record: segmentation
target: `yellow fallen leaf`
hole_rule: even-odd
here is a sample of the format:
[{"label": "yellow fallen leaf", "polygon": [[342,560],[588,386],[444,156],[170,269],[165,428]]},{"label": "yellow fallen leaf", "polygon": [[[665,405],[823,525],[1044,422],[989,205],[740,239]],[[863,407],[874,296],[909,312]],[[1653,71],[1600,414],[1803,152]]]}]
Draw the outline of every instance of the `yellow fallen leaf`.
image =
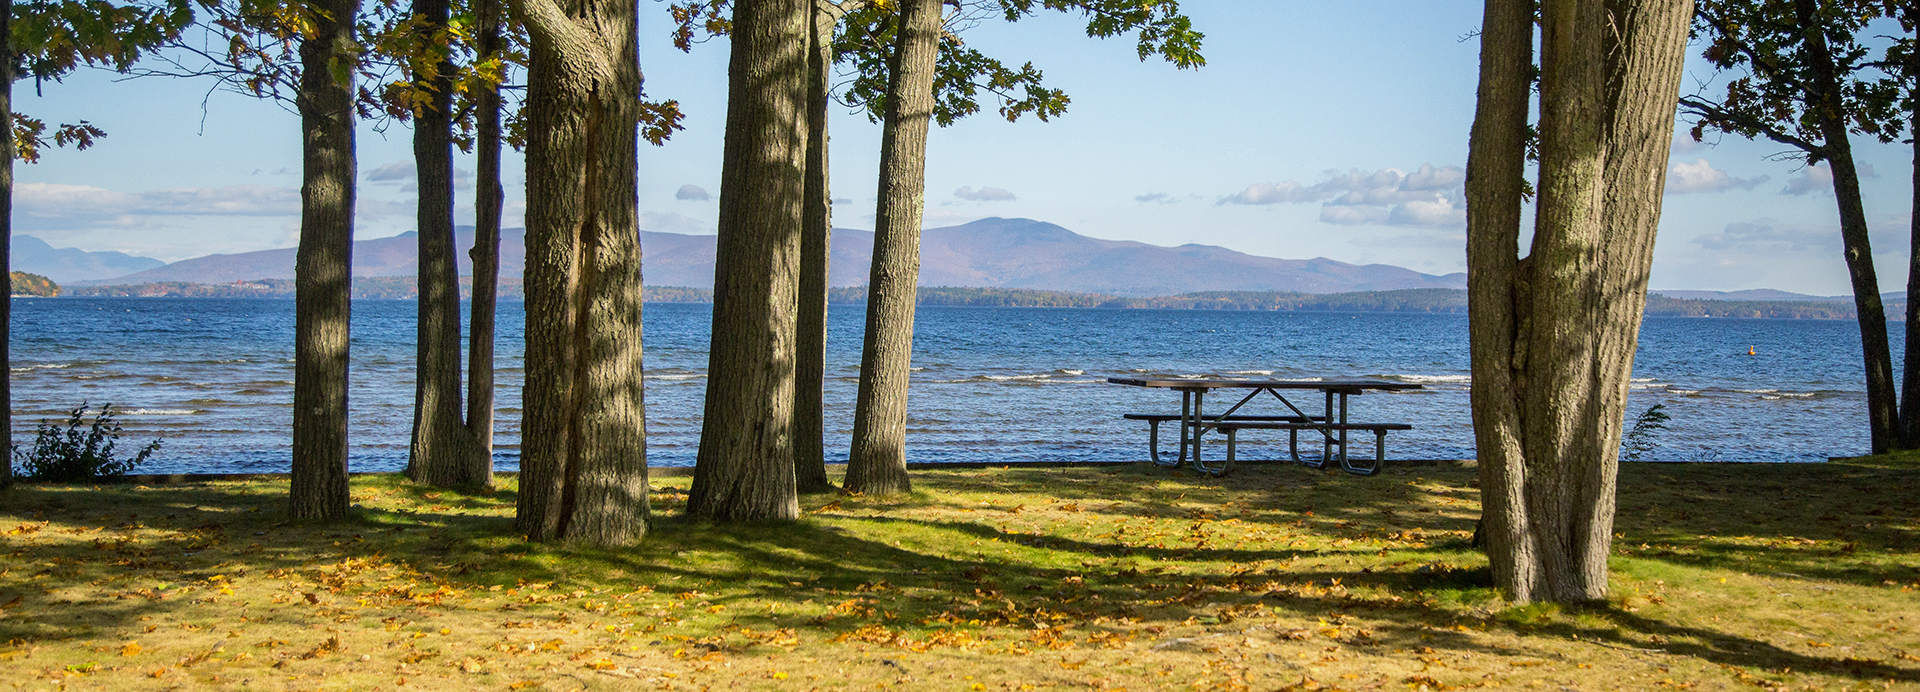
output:
[{"label": "yellow fallen leaf", "polygon": [[446,635],[451,634],[451,628],[443,628],[438,631],[442,635]]},{"label": "yellow fallen leaf", "polygon": [[123,647],[121,651],[121,655],[127,657],[138,655],[144,648],[136,642],[130,642]]},{"label": "yellow fallen leaf", "polygon": [[788,674],[784,672],[777,672],[772,673],[771,678],[783,680],[789,678]]}]

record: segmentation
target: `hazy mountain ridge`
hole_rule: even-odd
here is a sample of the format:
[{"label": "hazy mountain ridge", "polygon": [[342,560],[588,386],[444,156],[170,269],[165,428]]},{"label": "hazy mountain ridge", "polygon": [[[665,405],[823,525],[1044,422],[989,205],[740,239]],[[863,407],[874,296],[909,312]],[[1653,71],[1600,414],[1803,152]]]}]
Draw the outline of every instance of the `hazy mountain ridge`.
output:
[{"label": "hazy mountain ridge", "polygon": [[88,251],[71,248],[55,248],[43,240],[31,235],[13,235],[10,244],[10,270],[42,275],[57,283],[67,283],[116,277],[166,265],[163,261],[112,251]]},{"label": "hazy mountain ridge", "polygon": [[[1311,293],[1422,288],[1462,288],[1465,274],[1429,275],[1389,264],[1354,265],[1323,258],[1292,260],[1255,256],[1215,246],[1193,245],[1171,247],[1087,237],[1053,224],[1025,219],[989,218],[958,226],[925,230],[922,242],[921,285],[1071,291],[1140,297],[1206,291],[1293,291]],[[214,283],[293,278],[294,248],[199,257],[110,279],[74,282],[95,285]],[[648,285],[711,288],[716,236],[642,232],[643,272]],[[355,242],[353,275],[359,277],[405,276],[416,273],[416,239],[412,233]],[[836,229],[833,235],[830,286],[851,287],[867,284],[873,234],[867,230]],[[524,267],[523,229],[507,229],[501,241],[502,276],[518,276]],[[463,247],[471,244],[472,228],[461,227],[458,241]],[[470,274],[470,261],[460,252],[460,272]]]}]

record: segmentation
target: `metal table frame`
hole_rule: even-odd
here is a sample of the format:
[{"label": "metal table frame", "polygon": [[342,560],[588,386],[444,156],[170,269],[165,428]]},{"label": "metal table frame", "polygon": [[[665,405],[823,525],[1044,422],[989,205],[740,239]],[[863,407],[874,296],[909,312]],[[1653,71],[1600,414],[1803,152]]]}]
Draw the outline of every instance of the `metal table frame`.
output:
[{"label": "metal table frame", "polygon": [[[1224,475],[1228,466],[1210,467],[1202,460],[1201,443],[1203,436],[1263,393],[1269,394],[1306,422],[1298,424],[1318,431],[1322,439],[1323,453],[1318,461],[1299,459],[1297,441],[1292,451],[1296,461],[1317,468],[1334,459],[1333,448],[1338,447],[1338,459],[1343,469],[1357,473],[1348,460],[1348,400],[1349,396],[1364,394],[1366,390],[1395,391],[1422,389],[1422,385],[1371,380],[1273,380],[1159,379],[1108,377],[1110,383],[1144,387],[1174,389],[1182,394],[1179,455],[1170,463],[1160,460],[1157,448],[1153,450],[1154,463],[1175,469],[1188,461],[1191,449],[1191,462],[1196,470],[1217,476]],[[1248,393],[1223,413],[1209,417],[1203,411],[1205,393],[1214,389],[1250,389]],[[1281,394],[1279,390],[1318,390],[1324,394],[1323,415],[1316,420]]]}]

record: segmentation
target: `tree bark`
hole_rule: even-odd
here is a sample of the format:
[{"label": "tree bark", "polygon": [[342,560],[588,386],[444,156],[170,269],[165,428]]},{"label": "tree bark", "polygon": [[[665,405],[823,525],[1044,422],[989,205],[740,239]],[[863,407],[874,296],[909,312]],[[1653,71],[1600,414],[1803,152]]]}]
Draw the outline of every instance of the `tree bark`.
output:
[{"label": "tree bark", "polygon": [[694,516],[731,521],[797,518],[793,415],[795,397],[798,270],[805,189],[808,38],[812,8],[811,0],[738,0],[734,5],[727,122],[722,176],[711,343],[703,429],[687,511]]},{"label": "tree bark", "polygon": [[350,75],[336,79],[335,65],[351,64],[357,53],[353,30],[359,0],[316,0],[313,5],[315,33],[299,44],[302,72],[297,102],[303,126],[303,174],[301,236],[296,258],[296,350],[290,502],[291,515],[303,519],[341,519],[348,510],[348,372],[351,251],[356,174],[353,101],[354,89]]},{"label": "tree bark", "polygon": [[[472,440],[467,450],[472,465],[480,474],[478,487],[492,486],[495,379],[494,361],[502,206],[504,197],[501,182],[501,101],[498,83],[487,87],[476,96],[476,142],[477,166],[475,194],[475,240],[469,255],[472,262],[472,288],[466,426]],[[476,0],[476,11],[479,28],[478,50],[482,57],[500,56],[504,46],[502,31],[502,8],[499,0]]]},{"label": "tree bark", "polygon": [[941,30],[942,0],[904,0],[900,5],[900,28],[890,65],[889,87],[883,126],[878,203],[862,363],[851,452],[845,482],[848,490],[877,496],[911,491],[905,460],[905,436],[922,219],[927,139],[934,105],[933,87]]},{"label": "tree bark", "polygon": [[641,83],[637,62],[634,0],[597,4],[580,0],[531,0],[519,6],[531,38],[528,95],[527,206],[527,375],[521,489],[516,524],[532,539],[595,545],[628,545],[644,536],[648,511],[642,371],[641,286],[636,197],[637,113]]},{"label": "tree bark", "polygon": [[1914,48],[1910,50],[1904,70],[1912,110],[1909,114],[1909,125],[1914,156],[1912,181],[1913,195],[1911,202],[1909,267],[1905,313],[1905,345],[1899,423],[1902,448],[1920,448],[1920,7],[1909,1],[1904,8],[1906,23],[1915,28]]},{"label": "tree bark", "polygon": [[[12,119],[11,101],[15,62],[11,34],[12,0],[0,0],[0,130],[0,144],[6,148],[0,155],[0,269],[8,278],[8,297],[0,302],[0,365],[9,376],[0,378],[0,440],[5,440],[11,449],[10,340],[11,267],[10,259],[11,221],[13,194],[13,163],[16,152]],[[0,489],[13,484],[12,459],[10,453],[7,459],[0,461]]]},{"label": "tree bark", "polygon": [[[432,486],[478,489],[490,478],[490,467],[476,468],[477,457],[468,448],[475,441],[462,420],[460,296],[454,235],[451,119],[453,66],[444,51],[419,71],[414,84],[415,93],[413,145],[417,177],[417,212],[418,286],[416,334],[416,397],[407,477]],[[420,24],[419,31],[435,34],[446,32],[449,19],[448,0],[413,0],[412,15]]]},{"label": "tree bark", "polygon": [[825,374],[832,213],[828,155],[828,139],[831,69],[833,62],[832,36],[839,17],[818,2],[810,13],[812,24],[809,36],[807,112],[806,188],[801,246],[796,361],[794,464],[797,490],[803,493],[829,492],[836,489],[825,468],[824,378]]},{"label": "tree bark", "polygon": [[1811,76],[1807,107],[1816,117],[1824,142],[1820,155],[1828,161],[1840,215],[1843,250],[1855,298],[1867,384],[1871,452],[1878,454],[1891,450],[1898,442],[1898,401],[1894,385],[1884,308],[1880,295],[1859,186],[1857,169],[1852,157],[1847,122],[1839,103],[1841,92],[1835,64],[1818,16],[1818,0],[1795,0],[1795,12],[1805,35],[1803,49]]},{"label": "tree bark", "polygon": [[1475,123],[1469,171],[1469,278],[1473,347],[1475,427],[1479,446],[1487,545],[1498,585],[1513,600],[1585,601],[1605,598],[1621,423],[1652,255],[1691,3],[1639,0],[1594,3],[1577,0],[1550,0],[1542,5],[1538,210],[1531,252],[1526,259],[1515,258],[1524,136],[1515,137],[1514,125],[1524,125],[1525,67],[1527,3],[1489,0],[1483,43],[1482,104]]}]

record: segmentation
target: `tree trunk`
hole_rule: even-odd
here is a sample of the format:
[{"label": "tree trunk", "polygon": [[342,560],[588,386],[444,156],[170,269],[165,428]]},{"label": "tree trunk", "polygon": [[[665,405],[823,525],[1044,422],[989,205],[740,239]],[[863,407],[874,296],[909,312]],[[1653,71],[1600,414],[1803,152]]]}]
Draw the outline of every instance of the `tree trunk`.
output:
[{"label": "tree trunk", "polygon": [[827,7],[817,6],[810,14],[812,20],[808,56],[806,187],[800,263],[796,361],[794,464],[797,490],[803,493],[827,492],[836,489],[826,473],[824,443],[825,432],[823,395],[825,374],[832,213],[828,161],[828,117],[830,105],[830,72],[833,62],[832,36],[838,19]]},{"label": "tree trunk", "polygon": [[641,284],[636,199],[637,111],[642,80],[637,65],[634,0],[593,4],[582,0],[530,0],[520,7],[531,38],[527,114],[527,356],[521,488],[516,525],[534,540],[560,540],[589,545],[621,545],[639,540],[645,534],[648,509],[641,338]]},{"label": "tree trunk", "polygon": [[795,397],[798,275],[807,147],[807,52],[812,0],[737,0],[734,5],[728,110],[721,187],[711,345],[702,434],[688,508],[689,514],[717,520],[797,519],[793,416]]},{"label": "tree trunk", "polygon": [[[473,279],[470,323],[469,370],[466,423],[472,442],[467,446],[468,462],[479,474],[478,487],[492,487],[494,410],[494,359],[503,189],[501,185],[501,102],[498,84],[492,84],[476,95],[477,165],[475,195],[476,213],[474,244],[470,252]],[[478,0],[475,5],[479,28],[478,49],[482,57],[499,56],[503,48],[500,0]]]},{"label": "tree trunk", "polygon": [[[0,144],[6,148],[0,155],[0,272],[8,277],[8,297],[0,302],[0,365],[6,373],[11,373],[10,333],[11,273],[10,252],[13,187],[13,162],[16,152],[13,134],[11,102],[14,62],[11,35],[12,0],[0,0],[0,127]],[[0,378],[0,437],[11,450],[11,404],[10,376]],[[12,459],[10,453],[7,459],[0,461],[0,490],[13,483]]]},{"label": "tree trunk", "polygon": [[[431,59],[420,57],[415,83],[413,150],[416,159],[418,276],[415,407],[407,477],[415,481],[439,487],[480,488],[491,470],[476,468],[468,448],[473,441],[462,420],[460,296],[454,238],[451,121],[453,67],[444,52]],[[413,0],[412,14],[422,33],[445,33],[449,17],[449,0]]]},{"label": "tree trunk", "polygon": [[296,345],[290,504],[292,516],[303,519],[337,519],[345,516],[349,505],[347,415],[351,250],[355,194],[354,89],[350,76],[338,80],[334,66],[353,61],[358,49],[353,39],[359,0],[316,0],[313,6],[315,32],[299,45],[302,73],[297,101],[303,127],[303,175],[301,234],[296,260]]},{"label": "tree trunk", "polygon": [[883,129],[877,214],[867,308],[864,346],[852,446],[845,485],[851,491],[874,495],[910,492],[904,448],[917,284],[927,142],[933,106],[933,87],[941,30],[942,0],[904,0],[900,6],[900,28],[890,64],[890,75]]},{"label": "tree trunk", "polygon": [[1808,110],[1814,112],[1825,144],[1820,153],[1829,163],[1839,210],[1844,255],[1855,297],[1867,383],[1871,452],[1884,453],[1898,443],[1898,405],[1893,379],[1884,308],[1880,295],[1858,180],[1858,174],[1851,153],[1848,125],[1838,103],[1841,95],[1834,59],[1820,26],[1818,0],[1795,0],[1797,19],[1806,32],[1803,48],[1811,76],[1808,88]]},{"label": "tree trunk", "polygon": [[1906,449],[1920,448],[1920,5],[1910,2],[1903,7],[1905,23],[1915,28],[1914,49],[1910,50],[1904,70],[1912,110],[1909,115],[1909,125],[1915,159],[1912,182],[1914,194],[1911,202],[1909,268],[1905,314],[1905,345],[1899,423],[1901,446]]},{"label": "tree trunk", "polygon": [[1551,0],[1542,5],[1538,212],[1530,256],[1516,258],[1523,163],[1530,11],[1526,1],[1489,0],[1483,38],[1482,82],[1469,163],[1469,282],[1474,374],[1473,405],[1481,472],[1486,542],[1498,586],[1513,600],[1585,601],[1605,598],[1622,416],[1649,274],[1691,3],[1636,0],[1597,3]]}]

